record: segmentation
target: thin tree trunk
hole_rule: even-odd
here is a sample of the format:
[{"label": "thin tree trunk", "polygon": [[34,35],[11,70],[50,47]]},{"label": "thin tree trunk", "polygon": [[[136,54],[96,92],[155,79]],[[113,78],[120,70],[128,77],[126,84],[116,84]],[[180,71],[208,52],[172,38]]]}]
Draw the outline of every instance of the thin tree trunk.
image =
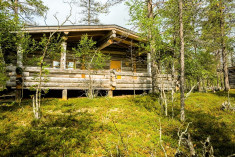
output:
[{"label": "thin tree trunk", "polygon": [[94,93],[93,84],[91,76],[91,70],[89,66],[89,86],[88,93],[88,97],[92,99],[94,98]]},{"label": "thin tree trunk", "polygon": [[181,116],[180,120],[183,121],[185,121],[185,116],[184,105],[185,107],[184,100],[184,38],[183,29],[184,31],[183,24],[183,0],[179,0],[179,19],[180,31],[179,29],[180,35],[180,92],[181,108]]},{"label": "thin tree trunk", "polygon": [[[156,51],[153,45],[154,45],[154,44],[151,28],[149,28],[148,38],[150,42],[150,48],[151,60],[152,58],[151,63],[151,68],[152,84],[152,92],[154,93],[159,92],[158,88],[157,87],[157,78],[158,70],[158,66],[156,62],[156,54],[155,50]],[[153,12],[153,4],[152,0],[146,0],[148,12],[147,18],[150,18],[148,19],[152,20],[154,19]]]},{"label": "thin tree trunk", "polygon": [[[174,96],[176,85],[175,70],[175,59],[176,55],[175,57],[176,53],[175,49],[176,47],[176,33],[175,33],[173,35],[173,42],[174,48],[173,52],[172,65],[172,69],[171,73],[172,77],[172,89],[171,94],[172,110],[172,120],[174,117]],[[174,31],[176,32],[177,31],[174,25]]]},{"label": "thin tree trunk", "polygon": [[88,25],[92,24],[91,23],[90,19],[91,17],[91,0],[88,0]]},{"label": "thin tree trunk", "polygon": [[175,84],[175,74],[174,76],[175,73],[174,60],[173,58],[172,65],[172,86],[171,95],[172,109],[172,120],[174,117],[174,96],[175,90],[174,92]]},{"label": "thin tree trunk", "polygon": [[220,9],[221,17],[220,21],[221,33],[221,42],[222,58],[223,67],[224,83],[224,90],[227,91],[229,90],[229,84],[228,75],[227,60],[228,60],[227,57],[227,53],[225,45],[224,36],[224,24],[225,26],[224,21],[223,7],[223,3],[222,0],[220,0]]},{"label": "thin tree trunk", "polygon": [[135,97],[135,93],[136,95],[135,88],[135,78],[134,74],[136,73],[136,56],[134,61],[134,57],[133,52],[132,45],[131,43],[131,50],[130,48],[131,54],[131,60],[132,70],[133,78],[132,76],[133,82],[132,81],[133,85],[133,89],[134,99]]},{"label": "thin tree trunk", "polygon": [[18,17],[18,0],[15,0],[14,3],[15,6],[14,7],[15,16]]},{"label": "thin tree trunk", "polygon": [[217,90],[221,89],[220,88],[220,58],[219,60],[220,56],[220,53],[218,49],[216,56],[216,59],[218,62],[216,66],[217,82],[216,81],[217,86]]},{"label": "thin tree trunk", "polygon": [[168,116],[168,107],[167,98],[163,87],[163,95],[165,106],[165,116]]},{"label": "thin tree trunk", "polygon": [[221,88],[224,89],[224,82],[223,73],[220,73],[220,78]]}]

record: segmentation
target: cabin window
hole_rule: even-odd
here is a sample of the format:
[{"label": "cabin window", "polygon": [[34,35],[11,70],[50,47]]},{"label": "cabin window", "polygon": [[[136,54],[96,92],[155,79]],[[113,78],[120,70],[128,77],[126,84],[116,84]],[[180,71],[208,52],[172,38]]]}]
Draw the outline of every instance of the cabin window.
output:
[{"label": "cabin window", "polygon": [[67,64],[67,69],[71,69],[71,70],[75,69],[75,62],[73,61],[68,61]]},{"label": "cabin window", "polygon": [[59,69],[60,67],[60,62],[58,61],[53,61],[53,68]]}]

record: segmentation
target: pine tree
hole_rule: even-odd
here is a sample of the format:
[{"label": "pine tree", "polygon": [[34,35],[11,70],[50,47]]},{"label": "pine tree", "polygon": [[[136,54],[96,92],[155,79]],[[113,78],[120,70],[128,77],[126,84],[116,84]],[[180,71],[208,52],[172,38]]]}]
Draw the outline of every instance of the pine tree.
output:
[{"label": "pine tree", "polygon": [[45,5],[44,5],[42,0],[29,0],[25,1],[21,0],[3,0],[4,4],[5,2],[5,7],[7,8],[10,13],[14,13],[16,18],[18,18],[22,21],[29,23],[32,23],[32,20],[34,16],[43,16],[48,9]]},{"label": "pine tree", "polygon": [[9,49],[12,49],[14,45],[14,42],[16,42],[16,38],[14,38],[14,36],[11,32],[16,30],[16,25],[12,17],[14,16],[6,9],[6,7],[7,3],[5,2],[0,1],[0,91],[5,89],[6,80],[8,79],[7,75],[6,74],[6,64],[7,66],[6,57],[9,53]]},{"label": "pine tree", "polygon": [[231,46],[229,46],[229,42],[231,41],[229,34],[231,34],[231,28],[233,24],[231,21],[234,16],[234,13],[230,10],[232,10],[233,1],[229,0],[208,0],[206,5],[205,3],[205,5],[204,24],[202,25],[203,29],[203,37],[206,43],[209,43],[208,46],[210,50],[216,54],[218,64],[217,68],[222,69],[223,77],[223,82],[224,90],[227,91],[229,90],[228,73],[228,68],[227,70],[228,62],[228,51]]},{"label": "pine tree", "polygon": [[109,8],[114,5],[120,3],[125,0],[114,0],[112,1],[108,0],[104,1],[92,0],[78,0],[73,3],[78,4],[78,6],[82,8],[81,14],[83,15],[83,16],[80,22],[84,24],[90,25],[95,24],[100,24],[99,14],[107,14],[109,12]]}]

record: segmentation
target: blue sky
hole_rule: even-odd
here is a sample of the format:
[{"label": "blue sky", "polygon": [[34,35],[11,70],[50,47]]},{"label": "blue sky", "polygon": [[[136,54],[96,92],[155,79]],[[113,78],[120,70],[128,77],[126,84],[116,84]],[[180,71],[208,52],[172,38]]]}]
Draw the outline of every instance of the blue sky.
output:
[{"label": "blue sky", "polygon": [[[123,27],[131,29],[132,26],[128,25],[129,16],[128,14],[128,10],[127,5],[126,7],[124,3],[120,3],[122,4],[119,4],[110,8],[110,13],[106,15],[101,15],[100,18],[102,24],[116,24]],[[58,24],[56,19],[55,19],[53,15],[56,14],[61,24],[65,19],[68,14],[69,16],[69,12],[70,8],[68,4],[63,3],[64,0],[43,0],[44,4],[49,7],[49,10],[47,15],[47,19],[46,21],[47,25],[56,25]],[[80,9],[77,7],[73,5],[72,11],[72,15],[70,19],[73,22],[80,20],[80,16],[79,15]],[[34,20],[36,21],[36,23],[40,25],[45,25],[44,19],[42,18],[38,18]],[[66,25],[73,25],[69,22],[67,22]],[[80,23],[76,22],[77,25],[80,25],[78,24]]]}]

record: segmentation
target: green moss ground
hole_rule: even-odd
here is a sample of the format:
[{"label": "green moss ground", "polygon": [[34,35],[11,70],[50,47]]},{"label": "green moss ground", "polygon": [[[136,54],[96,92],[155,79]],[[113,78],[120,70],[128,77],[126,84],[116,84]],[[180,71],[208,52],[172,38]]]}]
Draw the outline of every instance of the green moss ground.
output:
[{"label": "green moss ground", "polygon": [[[172,120],[171,113],[171,103],[168,107],[170,116],[166,117],[160,114],[161,107],[154,96],[147,95],[147,96],[104,98],[106,97],[93,99],[81,98],[70,99],[66,102],[59,99],[44,99],[42,103],[42,110],[43,116],[40,122],[33,120],[31,100],[24,100],[20,106],[16,104],[2,104],[0,108],[0,156],[124,156],[165,156],[159,144],[159,118],[161,120],[163,145],[169,156],[173,156],[177,148],[178,137],[177,134],[178,129],[181,124],[179,120],[179,95],[176,96],[177,100],[174,109],[175,116]],[[216,156],[226,156],[235,153],[235,113],[228,111],[220,111],[221,104],[227,99],[227,94],[222,92],[216,93],[192,93],[185,102],[186,106],[186,117],[187,121],[182,128],[185,128],[188,122],[193,122],[189,127],[189,132],[191,133],[194,145],[198,153],[201,153],[202,145],[201,143],[210,135]],[[235,103],[235,90],[230,90],[230,99],[233,105]],[[186,151],[186,146],[181,148]]]}]

